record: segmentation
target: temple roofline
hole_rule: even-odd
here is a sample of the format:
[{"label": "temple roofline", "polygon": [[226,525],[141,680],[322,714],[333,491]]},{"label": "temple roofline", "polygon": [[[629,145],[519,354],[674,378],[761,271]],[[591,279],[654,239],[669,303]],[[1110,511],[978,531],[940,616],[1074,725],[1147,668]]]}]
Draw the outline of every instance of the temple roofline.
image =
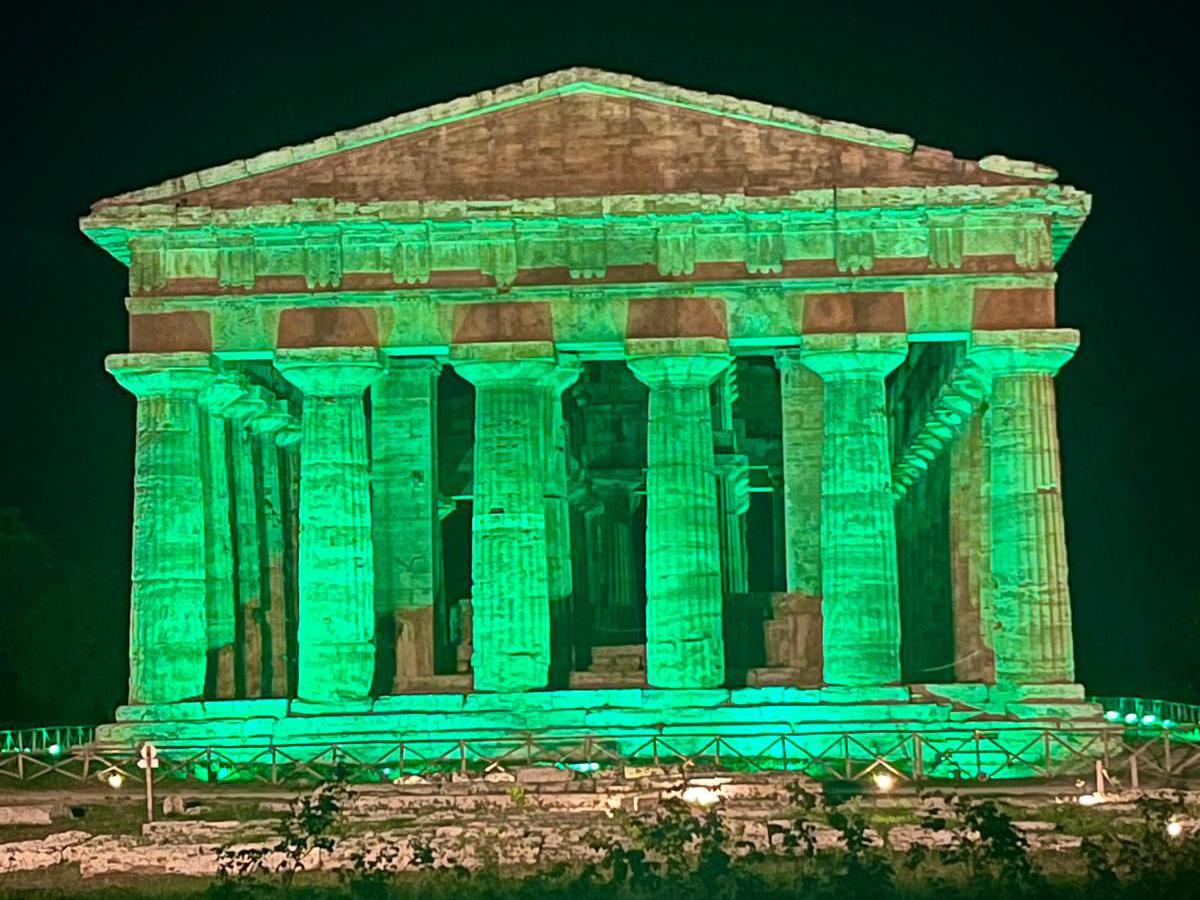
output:
[{"label": "temple roofline", "polygon": [[[369,124],[337,132],[306,143],[277,149],[166,180],[162,183],[99,200],[91,206],[95,212],[110,206],[165,200],[176,195],[228,183],[453,122],[557,96],[581,93],[604,94],[660,103],[742,121],[910,154],[919,148],[913,136],[818,117],[764,103],[692,90],[593,68],[574,67],[399,114]],[[1058,176],[1054,169],[1032,162],[1014,160],[992,154],[977,162],[982,170],[1006,176],[1037,181],[1051,181]]]}]

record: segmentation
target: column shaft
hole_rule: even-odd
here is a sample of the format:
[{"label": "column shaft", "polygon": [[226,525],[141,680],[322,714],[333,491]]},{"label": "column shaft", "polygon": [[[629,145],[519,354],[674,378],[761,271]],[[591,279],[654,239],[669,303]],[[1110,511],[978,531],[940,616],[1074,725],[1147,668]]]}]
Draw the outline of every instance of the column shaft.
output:
[{"label": "column shaft", "polygon": [[375,609],[377,636],[377,685],[381,691],[400,693],[407,689],[408,679],[431,677],[435,672],[435,622],[442,604],[442,566],[441,531],[438,507],[437,436],[437,385],[440,363],[430,358],[390,359],[388,370],[371,388],[372,478],[372,516],[375,551]]},{"label": "column shaft", "polygon": [[366,429],[363,392],[383,370],[377,350],[366,348],[325,348],[280,351],[275,363],[285,377],[304,392],[300,464],[299,549],[298,697],[312,700],[369,697],[374,668],[373,626],[374,582]]},{"label": "column shaft", "polygon": [[263,587],[260,624],[263,650],[261,669],[262,693],[273,697],[288,697],[287,656],[287,624],[284,576],[284,525],[280,475],[279,452],[273,431],[267,430],[259,434],[257,452],[258,494],[261,499],[259,550]]},{"label": "column shaft", "polygon": [[206,544],[199,395],[213,377],[206,354],[181,353],[177,354],[133,354],[108,357],[105,365],[118,381],[138,397],[135,461],[130,643],[130,703],[162,703],[202,697],[205,685],[207,636],[206,631]]},{"label": "column shaft", "polygon": [[255,460],[255,437],[246,428],[244,419],[234,419],[231,431],[231,466],[232,472],[237,601],[240,658],[237,666],[238,696],[253,698],[262,697],[263,647],[262,616],[263,574],[260,553],[260,509]]},{"label": "column shaft", "polygon": [[1077,345],[1077,332],[1055,331],[976,334],[971,354],[992,376],[992,390],[986,416],[989,441],[992,599],[996,626],[994,646],[997,681],[1012,683],[1070,682],[1075,679],[1061,486],[1061,473],[1053,375],[1069,359]]},{"label": "column shaft", "polygon": [[950,521],[951,575],[954,614],[955,676],[958,682],[992,682],[996,676],[993,643],[994,621],[991,601],[990,566],[991,541],[990,532],[990,466],[986,450],[987,443],[984,416],[976,415],[951,449],[950,463],[951,477],[949,508]]},{"label": "column shaft", "polygon": [[724,683],[725,668],[722,614],[721,553],[718,520],[710,384],[729,364],[731,358],[721,353],[692,355],[652,355],[631,357],[629,363],[635,375],[650,387],[649,407],[647,493],[647,677],[651,686],[669,688],[718,687]]},{"label": "column shaft", "polygon": [[803,363],[822,377],[824,389],[824,431],[822,476],[821,551],[824,679],[828,684],[869,685],[893,683],[900,679],[899,594],[884,377],[905,359],[906,341],[901,335],[818,335],[808,338],[802,352]]},{"label": "column shaft", "polygon": [[781,395],[782,425],[784,532],[785,542],[787,591],[814,597],[822,594],[821,557],[821,499],[824,411],[823,386],[820,376],[799,364],[798,357],[793,354],[779,356]]},{"label": "column shaft", "polygon": [[547,686],[551,656],[545,484],[546,470],[547,424],[551,419],[554,364],[549,359],[475,360],[456,361],[457,371],[476,386],[472,541],[472,599],[473,668],[475,689],[487,691],[519,691]]},{"label": "column shaft", "polygon": [[554,685],[565,687],[574,664],[574,622],[570,511],[568,492],[567,449],[567,427],[563,411],[564,393],[579,375],[577,369],[559,365],[547,408],[544,493],[546,528],[547,574],[551,631],[551,679]]},{"label": "column shaft", "polygon": [[236,588],[235,579],[228,464],[228,428],[224,419],[210,412],[201,412],[202,460],[205,487],[206,583],[206,607],[208,658],[207,695],[226,700],[235,696]]}]

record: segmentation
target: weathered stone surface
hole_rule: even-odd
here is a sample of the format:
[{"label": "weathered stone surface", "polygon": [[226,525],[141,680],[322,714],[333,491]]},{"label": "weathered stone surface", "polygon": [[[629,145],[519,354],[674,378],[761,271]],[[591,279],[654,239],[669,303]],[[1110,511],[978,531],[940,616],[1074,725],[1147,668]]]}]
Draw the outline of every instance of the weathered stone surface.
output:
[{"label": "weathered stone surface", "polygon": [[49,806],[29,804],[21,805],[0,805],[0,826],[7,825],[34,825],[51,824],[52,808]]}]

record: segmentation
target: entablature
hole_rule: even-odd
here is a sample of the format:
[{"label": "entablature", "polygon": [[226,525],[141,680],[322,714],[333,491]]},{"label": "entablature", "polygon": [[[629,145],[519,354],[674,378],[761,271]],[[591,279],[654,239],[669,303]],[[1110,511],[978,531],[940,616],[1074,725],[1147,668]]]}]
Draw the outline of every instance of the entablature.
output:
[{"label": "entablature", "polygon": [[176,293],[182,281],[194,292],[272,290],[271,279],[303,278],[303,288],[336,289],[371,275],[398,286],[484,282],[503,291],[523,283],[619,280],[651,271],[661,278],[710,277],[704,266],[735,266],[748,275],[798,274],[797,267],[825,264],[830,272],[867,272],[917,266],[933,270],[971,270],[980,258],[1004,257],[1012,270],[1051,269],[1088,214],[1089,195],[1057,184],[899,188],[845,188],[796,192],[788,197],[669,195],[472,202],[466,201],[354,204],[309,200],[278,206],[225,210],[158,205],[109,207],[81,220],[87,235],[129,266],[132,294]]}]

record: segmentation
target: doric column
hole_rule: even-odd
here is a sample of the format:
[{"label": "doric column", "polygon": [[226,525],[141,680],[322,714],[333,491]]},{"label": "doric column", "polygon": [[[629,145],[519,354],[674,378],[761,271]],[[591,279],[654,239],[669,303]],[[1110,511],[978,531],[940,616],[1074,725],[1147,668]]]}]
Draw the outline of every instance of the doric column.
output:
[{"label": "doric column", "polygon": [[479,691],[520,691],[547,686],[551,656],[545,494],[547,427],[557,377],[552,345],[539,343],[526,347],[511,345],[468,345],[453,362],[457,372],[476,387],[472,540],[472,620],[474,686]]},{"label": "doric column", "polygon": [[206,681],[206,696],[223,699],[236,697],[237,598],[232,530],[232,514],[228,465],[229,431],[223,412],[227,406],[242,395],[243,389],[235,377],[226,374],[217,377],[213,384],[201,394],[201,433],[204,486],[206,551],[206,609],[208,652],[208,671]]},{"label": "doric column", "polygon": [[777,357],[781,387],[784,529],[786,564],[787,591],[817,598],[822,592],[821,559],[821,500],[824,403],[822,377],[801,364],[799,351],[782,351]]},{"label": "doric column", "polygon": [[284,586],[286,621],[286,677],[290,696],[294,695],[298,679],[298,661],[297,632],[299,589],[299,515],[300,445],[302,434],[299,417],[293,413],[288,424],[276,434],[276,443],[280,452],[280,478],[284,528]]},{"label": "doric column", "polygon": [[130,641],[130,703],[166,703],[203,696],[206,671],[206,558],[204,493],[201,463],[200,394],[214,379],[207,353],[175,353],[171,354],[124,354],[107,357],[105,366],[121,385],[137,396]]},{"label": "doric column", "polygon": [[675,340],[629,340],[629,364],[636,377],[649,387],[646,554],[647,558],[647,676],[650,686],[668,688],[701,688],[722,686],[725,677],[720,546],[717,506],[710,385],[732,362],[723,342],[713,339]]},{"label": "doric column", "polygon": [[429,357],[390,358],[386,373],[371,386],[372,482],[372,519],[375,559],[375,604],[377,655],[376,687],[382,693],[410,691],[410,680],[431,677],[435,672],[435,620],[442,605],[442,561],[437,462],[437,386],[441,363]]},{"label": "doric column", "polygon": [[555,685],[565,687],[574,663],[574,632],[573,579],[567,461],[567,427],[563,411],[563,394],[577,379],[580,372],[578,363],[573,360],[571,365],[560,364],[555,370],[550,401],[547,407],[544,496],[546,521],[547,575],[551,619],[551,650],[552,680]]},{"label": "doric column", "polygon": [[367,441],[363,393],[384,370],[380,353],[373,348],[319,348],[277,351],[276,368],[303,393],[299,522],[298,696],[309,701],[369,697],[374,667],[373,627],[374,581]]},{"label": "doric column", "polygon": [[637,607],[638,595],[634,569],[632,496],[628,484],[617,480],[609,481],[594,479],[593,483],[602,504],[603,515],[599,524],[600,530],[599,541],[603,563],[601,577],[597,579],[597,589],[594,595],[600,600],[595,605],[603,608],[606,627],[634,632],[639,623]]},{"label": "doric column", "polygon": [[261,508],[255,462],[257,439],[248,428],[248,423],[267,409],[260,389],[252,388],[224,408],[223,413],[230,421],[230,461],[233,519],[233,536],[237,606],[238,654],[235,674],[238,697],[261,698],[263,679],[263,569],[261,563]]},{"label": "doric column", "polygon": [[994,618],[992,610],[990,515],[990,462],[986,453],[987,437],[983,415],[975,415],[951,447],[949,504],[951,571],[955,651],[955,679],[960,682],[991,682],[995,681],[994,636]]},{"label": "doric column", "polygon": [[284,401],[271,400],[260,414],[249,420],[248,429],[256,438],[256,493],[259,499],[259,562],[262,588],[259,623],[262,643],[261,674],[261,694],[274,697],[287,697],[288,691],[287,618],[285,588],[285,527],[280,465],[280,449],[276,442],[277,434],[292,422]]},{"label": "doric column", "polygon": [[836,685],[877,685],[897,682],[900,677],[899,594],[885,382],[885,376],[905,360],[907,349],[906,337],[894,334],[820,335],[807,336],[801,352],[802,363],[821,377],[823,384],[823,463],[822,468],[821,551],[824,681]]},{"label": "doric column", "polygon": [[1071,329],[1018,332],[976,332],[969,355],[991,375],[991,393],[986,418],[990,475],[991,572],[996,680],[1002,683],[1041,683],[1070,682],[1075,679],[1061,486],[1061,474],[1053,376],[1072,356],[1078,345],[1078,333]]}]

